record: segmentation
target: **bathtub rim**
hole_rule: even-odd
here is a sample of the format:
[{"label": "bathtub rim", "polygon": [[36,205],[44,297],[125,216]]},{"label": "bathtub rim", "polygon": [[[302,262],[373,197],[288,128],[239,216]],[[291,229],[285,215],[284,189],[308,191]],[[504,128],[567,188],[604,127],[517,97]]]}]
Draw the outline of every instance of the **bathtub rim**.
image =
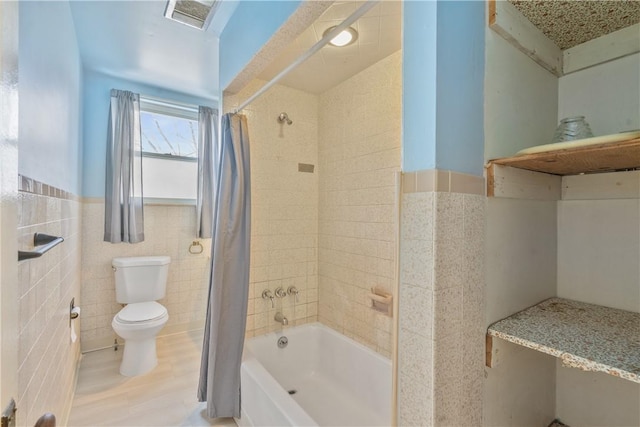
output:
[{"label": "bathtub rim", "polygon": [[[247,344],[249,341],[267,339],[270,335],[276,339],[287,335],[292,332],[298,334],[307,329],[311,329],[312,330],[316,328],[322,330],[343,341],[353,345],[360,349],[365,351],[381,361],[391,366],[392,360],[382,355],[371,348],[358,342],[354,339],[347,336],[319,322],[312,322],[301,325],[284,328],[282,330],[270,332],[250,338],[245,340],[244,349],[247,350]],[[245,355],[243,351],[243,362]]]}]

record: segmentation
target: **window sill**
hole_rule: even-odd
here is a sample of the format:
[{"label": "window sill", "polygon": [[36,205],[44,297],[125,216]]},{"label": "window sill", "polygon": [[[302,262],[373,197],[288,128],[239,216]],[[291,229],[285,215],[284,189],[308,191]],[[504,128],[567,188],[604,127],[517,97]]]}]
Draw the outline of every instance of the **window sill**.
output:
[{"label": "window sill", "polygon": [[183,206],[196,206],[196,199],[183,199],[161,198],[155,198],[145,197],[143,201],[143,205],[158,205],[160,206],[165,205],[176,206],[174,205]]}]

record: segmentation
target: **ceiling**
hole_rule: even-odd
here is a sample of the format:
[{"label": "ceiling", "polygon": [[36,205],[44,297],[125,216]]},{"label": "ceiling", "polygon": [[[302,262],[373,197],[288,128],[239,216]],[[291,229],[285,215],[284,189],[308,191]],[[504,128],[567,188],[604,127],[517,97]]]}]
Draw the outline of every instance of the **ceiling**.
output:
[{"label": "ceiling", "polygon": [[85,68],[126,79],[206,98],[215,98],[219,95],[218,72],[218,35],[237,6],[238,0],[226,0],[220,5],[208,30],[202,31],[165,18],[164,13],[167,2],[163,0],[141,1],[85,1],[70,2],[81,58]]},{"label": "ceiling", "polygon": [[[283,78],[280,83],[287,86],[313,93],[321,93],[365,69],[401,48],[402,2],[395,0],[386,0],[379,3],[351,26],[359,32],[359,37],[354,44],[344,47],[326,46]],[[356,10],[364,2],[348,1],[336,1],[306,30],[267,67],[258,77],[268,81],[322,38],[323,33],[327,28],[339,24]]]},{"label": "ceiling", "polygon": [[566,49],[640,22],[640,1],[602,1],[580,0],[565,1],[557,0],[509,0],[517,9],[561,49]]},{"label": "ceiling", "polygon": [[[82,61],[85,68],[131,80],[207,98],[216,98],[219,94],[218,79],[218,37],[240,0],[223,0],[217,10],[209,29],[204,32],[164,18],[166,0],[116,1],[77,0],[70,2]],[[401,48],[401,2],[397,0],[384,0],[352,25],[360,34],[355,44],[342,48],[326,46],[280,81],[284,85],[314,93],[321,93],[354,75]],[[565,49],[631,25],[640,22],[640,1],[614,1],[508,0],[561,48]],[[259,75],[260,79],[269,80],[319,40],[326,29],[341,22],[363,2],[349,1],[336,1]]]}]

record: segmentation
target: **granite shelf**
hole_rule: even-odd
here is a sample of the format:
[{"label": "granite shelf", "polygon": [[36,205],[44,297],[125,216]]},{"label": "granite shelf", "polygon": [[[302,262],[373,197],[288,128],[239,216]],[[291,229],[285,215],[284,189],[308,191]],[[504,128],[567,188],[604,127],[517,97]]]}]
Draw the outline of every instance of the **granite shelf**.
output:
[{"label": "granite shelf", "polygon": [[487,366],[491,366],[491,339],[498,338],[560,358],[564,366],[579,368],[585,371],[602,372],[640,384],[640,313],[637,313],[559,298],[552,298],[490,325],[487,334]]}]

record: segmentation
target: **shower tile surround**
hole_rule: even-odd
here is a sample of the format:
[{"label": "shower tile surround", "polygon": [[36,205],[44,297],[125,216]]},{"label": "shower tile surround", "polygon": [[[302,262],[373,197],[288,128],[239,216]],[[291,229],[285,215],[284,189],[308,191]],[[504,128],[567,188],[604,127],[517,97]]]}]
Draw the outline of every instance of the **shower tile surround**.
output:
[{"label": "shower tile surround", "polygon": [[372,309],[369,295],[372,287],[378,287],[393,295],[395,287],[396,240],[396,177],[401,165],[401,111],[402,97],[401,51],[397,51],[319,96],[319,217],[318,275],[320,295],[319,300],[319,321],[387,357],[391,356],[393,341],[393,318]]},{"label": "shower tile surround", "polygon": [[429,170],[404,174],[401,213],[401,227],[399,345],[398,377],[399,383],[398,407],[399,425],[422,426],[482,425],[482,407],[484,352],[484,252],[485,203],[483,178],[439,170]]},{"label": "shower tile surround", "polygon": [[[318,96],[277,84],[242,111],[248,118],[250,140],[252,205],[251,236],[250,283],[246,336],[251,337],[273,331],[282,330],[283,326],[274,320],[275,312],[282,312],[291,326],[317,321],[318,281],[317,249],[318,221],[318,168],[312,173],[298,171],[298,163],[318,165]],[[234,96],[226,96],[224,100],[226,111],[232,110],[266,82],[255,80]],[[292,295],[274,299],[274,308],[269,301],[261,298],[262,291],[269,289],[275,296],[275,291],[279,286],[285,290],[294,285],[299,291],[297,303]],[[287,112],[293,124],[280,123],[276,120],[281,112]]]},{"label": "shower tile surround", "polygon": [[[291,324],[301,324],[318,320],[386,356],[390,356],[392,341],[392,318],[373,311],[367,295],[372,286],[381,286],[392,292],[394,260],[394,177],[400,166],[401,52],[397,52],[319,96],[279,85],[272,88],[243,111],[248,118],[251,144],[252,184],[252,228],[250,293],[247,328],[247,337],[283,329],[272,317],[281,310]],[[300,291],[298,304],[291,295],[275,301],[275,308],[260,296],[264,288],[273,291],[280,287],[296,286]],[[230,111],[266,82],[255,80],[238,94],[225,97],[225,110]],[[293,125],[279,124],[276,119],[281,112],[287,112],[293,121]],[[314,173],[298,172],[298,163],[317,165]],[[336,215],[345,216],[342,222]]]},{"label": "shower tile surround", "polygon": [[52,249],[41,257],[18,262],[19,296],[18,367],[17,425],[32,425],[45,412],[55,412],[60,425],[65,425],[71,405],[76,377],[76,367],[79,362],[80,352],[79,342],[71,343],[69,323],[69,303],[75,296],[76,306],[81,304],[80,294],[81,246],[80,236],[81,204],[78,197],[65,191],[23,176],[19,176],[18,229],[18,247],[22,250],[30,250],[33,246],[33,235],[37,232],[64,237],[64,242]]}]

